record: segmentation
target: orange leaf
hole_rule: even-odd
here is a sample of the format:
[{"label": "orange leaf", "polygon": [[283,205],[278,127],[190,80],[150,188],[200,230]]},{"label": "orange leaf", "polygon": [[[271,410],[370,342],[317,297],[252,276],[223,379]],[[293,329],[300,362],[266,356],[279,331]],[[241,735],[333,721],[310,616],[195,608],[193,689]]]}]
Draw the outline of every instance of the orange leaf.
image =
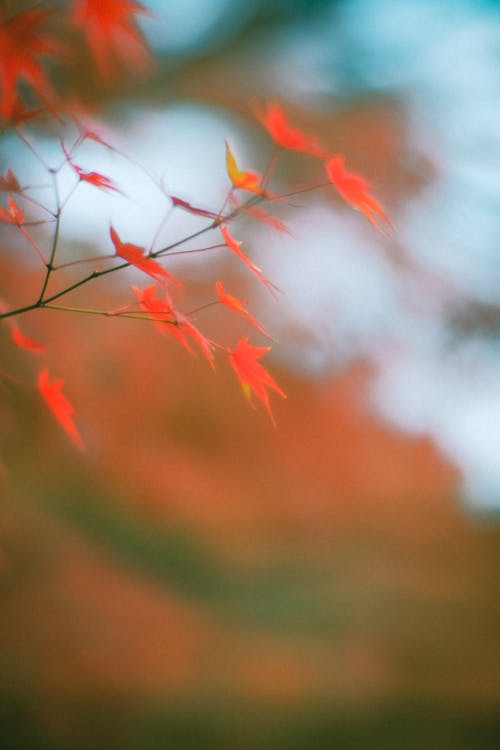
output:
[{"label": "orange leaf", "polygon": [[330,180],[344,199],[356,209],[362,212],[366,217],[379,231],[383,231],[384,227],[380,222],[380,218],[388,227],[392,227],[391,221],[381,205],[369,192],[370,186],[367,180],[360,175],[353,172],[348,172],[345,168],[345,160],[343,156],[339,155],[335,155],[328,159],[325,165],[328,176]]},{"label": "orange leaf", "polygon": [[37,354],[40,353],[46,349],[45,345],[44,345],[33,339],[28,337],[24,336],[17,325],[13,325],[11,329],[11,336],[14,343],[18,346],[32,352]]},{"label": "orange leaf", "polygon": [[82,29],[93,60],[99,73],[108,79],[120,70],[120,63],[126,65],[130,68],[145,67],[149,61],[149,54],[142,35],[136,26],[134,16],[138,14],[143,14],[147,12],[146,8],[141,3],[130,0],[73,0],[72,23]]},{"label": "orange leaf", "polygon": [[250,171],[241,172],[238,168],[235,159],[227,142],[225,143],[226,155],[226,167],[228,175],[234,188],[242,189],[259,194],[262,194],[263,190],[260,186],[260,177],[257,173]]},{"label": "orange leaf", "polygon": [[255,265],[240,249],[241,242],[234,239],[227,228],[221,225],[220,224],[220,229],[227,247],[238,256],[269,290],[273,294],[275,294],[276,287],[265,277],[260,268]]},{"label": "orange leaf", "polygon": [[268,389],[272,389],[285,399],[286,395],[268,372],[257,360],[270,350],[270,347],[257,347],[249,344],[248,338],[242,338],[236,345],[235,350],[229,350],[230,361],[233,368],[243,387],[245,393],[250,400],[253,394],[262,402],[267,410],[274,425],[275,424],[269,401]]},{"label": "orange leaf", "polygon": [[84,450],[85,446],[74,422],[73,417],[76,413],[73,407],[67,398],[62,393],[62,387],[65,382],[61,379],[50,381],[47,368],[38,373],[38,388],[48,407],[62,427],[71,439],[80,450]]},{"label": "orange leaf", "polygon": [[145,249],[131,243],[123,243],[112,226],[110,229],[110,235],[116,251],[116,254],[121,257],[129,263],[152,277],[157,281],[162,283],[167,280],[179,287],[183,284],[175,277],[164,269],[159,263],[152,258],[144,255]]},{"label": "orange leaf", "polygon": [[245,307],[245,303],[232,295],[227,293],[224,289],[221,281],[216,281],[216,289],[218,296],[219,302],[243,316],[246,320],[264,335],[268,337],[269,335],[263,327],[255,317],[251,315]]},{"label": "orange leaf", "polygon": [[24,219],[24,213],[22,209],[18,206],[12,196],[13,195],[9,195],[8,200],[8,208],[6,209],[0,206],[0,222],[15,224],[19,226],[21,225]]},{"label": "orange leaf", "polygon": [[312,155],[321,157],[325,157],[325,151],[320,145],[315,137],[308,136],[298,129],[290,125],[285,116],[280,105],[275,102],[269,102],[265,113],[256,113],[257,117],[268,132],[277,145],[287,149],[296,150]]}]

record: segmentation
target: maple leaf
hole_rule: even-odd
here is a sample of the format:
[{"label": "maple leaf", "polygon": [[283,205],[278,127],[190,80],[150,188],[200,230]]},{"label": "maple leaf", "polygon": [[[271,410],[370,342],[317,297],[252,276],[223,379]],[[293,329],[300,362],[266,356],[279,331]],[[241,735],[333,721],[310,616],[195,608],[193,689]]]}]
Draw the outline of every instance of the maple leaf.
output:
[{"label": "maple leaf", "polygon": [[38,389],[48,407],[62,427],[71,439],[80,450],[84,450],[85,448],[83,441],[73,420],[73,417],[76,413],[72,405],[62,391],[64,383],[63,379],[49,380],[48,369],[44,369],[39,372],[37,381]]},{"label": "maple leaf", "polygon": [[13,342],[19,347],[27,350],[33,353],[39,354],[47,348],[45,346],[34,339],[24,336],[17,325],[13,325],[11,329],[11,337]]},{"label": "maple leaf", "polygon": [[16,177],[11,169],[8,169],[5,177],[0,176],[0,190],[10,192],[20,192],[20,185]]},{"label": "maple leaf", "polygon": [[77,174],[80,180],[91,184],[99,188],[104,189],[112,190],[117,192],[121,192],[118,187],[115,186],[111,179],[99,173],[93,171],[87,172],[82,169],[75,164],[71,163],[73,168]]},{"label": "maple leaf", "polygon": [[[134,286],[132,288],[141,306],[155,322],[155,327],[163,334],[172,328],[176,330],[170,331],[177,336],[176,313],[171,302],[156,297],[156,283],[142,290]],[[185,345],[184,341],[181,342]]]},{"label": "maple leaf", "polygon": [[134,15],[147,13],[145,6],[141,3],[130,0],[74,0],[71,19],[73,24],[81,28],[83,32],[93,60],[99,73],[108,79],[119,70],[119,63],[125,64],[129,67],[145,67],[149,61],[149,54],[143,37],[135,24]]},{"label": "maple leaf", "polygon": [[227,142],[225,142],[226,156],[226,169],[230,180],[234,188],[245,190],[259,194],[263,194],[263,190],[260,185],[261,179],[257,173],[252,171],[239,171],[236,161]]},{"label": "maple leaf", "polygon": [[256,112],[257,117],[268,132],[277,145],[287,149],[300,151],[310,155],[322,157],[326,155],[324,150],[320,145],[315,137],[309,136],[305,134],[300,130],[292,126],[287,120],[280,105],[275,102],[268,102],[265,113]]},{"label": "maple leaf", "polygon": [[245,394],[250,401],[253,394],[263,403],[274,425],[275,423],[269,400],[268,389],[272,389],[285,399],[286,395],[269,373],[258,361],[272,347],[257,347],[249,344],[248,338],[243,338],[237,342],[236,346],[233,350],[229,350],[230,363],[242,385]]},{"label": "maple leaf", "polygon": [[[275,216],[261,207],[254,205],[249,205],[244,202],[240,202],[233,196],[229,196],[229,201],[236,210],[247,214],[252,218],[263,223],[280,232],[291,233],[285,223]],[[271,200],[279,200],[279,196],[274,196],[264,192],[265,197]]]},{"label": "maple leaf", "polygon": [[[120,193],[121,192],[111,179],[100,173],[92,171],[86,171],[75,163],[66,148],[63,142],[61,141],[62,148],[68,162],[77,175],[80,181],[83,181],[93,185],[98,188],[112,190]],[[90,137],[87,133],[85,137]]]},{"label": "maple leaf", "polygon": [[216,289],[219,302],[243,316],[247,321],[264,335],[268,337],[269,335],[260,323],[245,307],[245,303],[227,292],[224,289],[221,281],[216,281]]},{"label": "maple leaf", "polygon": [[170,299],[160,299],[156,297],[156,285],[154,284],[142,290],[136,287],[132,287],[140,305],[154,321],[156,328],[163,334],[168,333],[176,338],[189,353],[194,354],[193,350],[188,339],[189,336],[195,341],[210,364],[214,369],[213,354],[213,343],[199,331],[197,327],[183,315],[175,310]]},{"label": "maple leaf", "polygon": [[392,227],[391,221],[381,205],[370,193],[370,184],[365,178],[356,173],[347,171],[345,167],[345,158],[340,155],[334,155],[326,161],[325,167],[329,178],[345,201],[364,214],[369,221],[380,231],[385,231],[380,219],[388,227]]},{"label": "maple leaf", "polygon": [[182,332],[190,336],[194,340],[213,369],[215,369],[213,354],[214,345],[212,341],[205,336],[189,319],[184,316],[178,316],[177,320],[178,322],[178,326]]},{"label": "maple leaf", "polygon": [[243,204],[233,204],[239,209],[240,209],[256,220],[266,224],[277,231],[291,234],[285,223],[278,218],[259,206],[246,206]]},{"label": "maple leaf", "polygon": [[162,283],[169,281],[177,286],[182,286],[182,284],[178,279],[168,272],[156,261],[152,258],[144,255],[146,249],[131,243],[123,243],[112,226],[110,229],[110,235],[115,248],[116,254],[135,267],[149,275],[157,281]]},{"label": "maple leaf", "polygon": [[24,213],[22,209],[17,205],[12,195],[9,195],[8,200],[8,208],[6,209],[0,205],[0,222],[15,224],[18,226],[20,226],[24,220]]},{"label": "maple leaf", "polygon": [[193,206],[188,202],[174,195],[170,195],[169,197],[174,207],[179,207],[188,212],[208,218],[214,219],[218,216],[216,213],[208,210]]},{"label": "maple leaf", "polygon": [[224,226],[220,224],[220,230],[223,236],[225,243],[229,249],[239,257],[245,265],[249,268],[269,290],[274,296],[277,287],[265,277],[261,269],[252,262],[240,249],[241,241],[236,241],[231,235],[228,229]]},{"label": "maple leaf", "polygon": [[18,81],[25,81],[42,101],[47,102],[56,100],[55,93],[44,73],[43,69],[38,59],[41,56],[56,56],[60,51],[60,47],[53,42],[47,35],[40,33],[38,27],[52,12],[34,8],[19,12],[6,21],[0,24],[0,114],[7,120],[13,119],[18,120],[21,105],[16,91]]}]

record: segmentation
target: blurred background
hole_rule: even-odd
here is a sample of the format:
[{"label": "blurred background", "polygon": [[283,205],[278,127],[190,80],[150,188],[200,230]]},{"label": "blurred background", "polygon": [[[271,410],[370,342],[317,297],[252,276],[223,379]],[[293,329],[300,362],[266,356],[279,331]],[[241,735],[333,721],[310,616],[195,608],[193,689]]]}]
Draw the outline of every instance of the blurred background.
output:
[{"label": "blurred background", "polygon": [[[45,313],[26,315],[23,330],[48,344],[49,371],[63,377],[89,451],[78,456],[30,390],[2,382],[0,448],[4,463],[0,525],[0,745],[8,750],[254,749],[489,750],[500,749],[500,231],[500,8],[496,2],[420,0],[157,0],[140,24],[155,56],[152,71],[110,84],[93,82],[83,48],[77,52],[58,83],[76,91],[127,159],[92,142],[78,152],[78,163],[113,178],[126,195],[106,194],[84,185],[64,211],[60,260],[110,252],[109,222],[126,240],[148,246],[165,216],[165,199],[147,174],[162,180],[167,192],[217,212],[227,191],[223,140],[229,141],[241,168],[264,171],[274,148],[252,111],[270,98],[280,100],[292,123],[313,134],[367,178],[393,220],[395,231],[384,237],[326,187],[301,194],[270,207],[290,230],[283,234],[249,217],[238,219],[232,234],[282,292],[276,301],[224,250],[173,259],[169,268],[186,282],[185,309],[213,298],[213,282],[220,277],[274,335],[273,350],[264,361],[289,398],[273,400],[276,431],[261,409],[250,410],[233,375],[221,360],[216,373],[145,323]],[[39,270],[24,248],[0,256],[1,295],[21,305],[39,290]],[[70,303],[114,307],[130,303],[130,283],[143,284],[141,276],[128,271],[81,288]],[[299,154],[283,155],[270,186],[282,193],[326,180],[319,161]],[[1,173],[11,166],[23,183],[41,184],[39,199],[50,201],[37,160],[6,133],[0,145]],[[260,346],[267,340],[214,307],[198,314],[196,324],[220,341],[247,335]],[[155,238],[159,248],[203,226],[201,218],[174,211]],[[33,364],[22,351],[12,351],[5,332],[2,367],[32,380]],[[33,138],[48,160],[58,160],[61,146],[49,127],[33,128]]]}]

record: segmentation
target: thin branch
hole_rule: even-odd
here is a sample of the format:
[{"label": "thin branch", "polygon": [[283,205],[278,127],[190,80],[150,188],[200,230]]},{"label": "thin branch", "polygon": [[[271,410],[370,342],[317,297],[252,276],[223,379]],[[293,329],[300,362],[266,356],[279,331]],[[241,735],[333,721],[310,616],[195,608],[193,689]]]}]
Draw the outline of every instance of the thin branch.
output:
[{"label": "thin branch", "polygon": [[51,171],[56,201],[55,227],[52,245],[49,260],[46,267],[46,272],[39,298],[39,302],[42,303],[47,288],[54,263],[55,257],[57,250],[60,230],[61,216],[61,207],[58,184],[56,174]]},{"label": "thin branch", "polygon": [[84,308],[58,305],[44,304],[43,308],[50,310],[55,310],[59,311],[72,312],[83,314],[98,315],[102,317],[116,317],[139,320],[143,320],[167,323],[173,325],[178,325],[177,321],[167,318],[160,318],[158,312],[155,318],[152,318],[150,314],[116,312],[112,312],[90,308]]},{"label": "thin branch", "polygon": [[48,172],[52,172],[52,169],[43,158],[22,131],[19,125],[14,128],[16,133],[20,139],[27,147],[35,157],[43,166]]}]

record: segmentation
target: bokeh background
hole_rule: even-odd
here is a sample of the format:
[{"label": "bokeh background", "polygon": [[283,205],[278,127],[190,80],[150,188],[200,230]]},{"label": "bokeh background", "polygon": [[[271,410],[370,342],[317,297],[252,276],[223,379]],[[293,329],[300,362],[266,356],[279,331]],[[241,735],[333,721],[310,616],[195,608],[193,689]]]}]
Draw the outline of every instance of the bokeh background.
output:
[{"label": "bokeh background", "polygon": [[[49,344],[50,371],[63,376],[89,450],[77,456],[30,390],[3,384],[0,435],[3,463],[0,526],[0,745],[8,750],[313,749],[493,750],[500,747],[500,252],[500,8],[496,2],[389,0],[173,0],[146,3],[152,14],[141,22],[156,58],[152,72],[110,85],[90,83],[84,50],[77,53],[59,83],[77,90],[130,160],[90,143],[79,161],[115,179],[127,196],[107,195],[84,186],[64,211],[62,255],[109,253],[108,222],[131,241],[147,245],[165,213],[165,200],[141,167],[162,177],[169,192],[217,211],[225,195],[224,139],[230,142],[242,167],[264,170],[273,146],[251,112],[256,103],[279,98],[293,122],[314,133],[369,179],[393,219],[395,232],[384,237],[327,188],[296,196],[275,209],[291,233],[278,233],[247,218],[233,231],[283,293],[276,302],[223,250],[171,263],[195,300],[213,298],[213,280],[223,277],[277,339],[267,364],[289,398],[273,401],[276,431],[260,409],[250,410],[232,373],[221,363],[216,373],[142,322],[42,313],[26,316],[26,331]],[[2,294],[19,303],[39,288],[39,271],[18,247],[0,256]],[[325,180],[316,160],[293,154],[282,158],[272,184],[277,192]],[[135,274],[80,289],[73,303],[127,304]],[[1,172],[10,165],[24,182],[44,182],[34,159],[6,134],[0,146]],[[246,326],[213,308],[196,322],[220,338],[247,334]],[[197,219],[175,212],[164,225],[157,242],[170,242],[203,225]],[[5,344],[1,367],[33,377],[25,354]],[[52,131],[40,128],[33,137],[48,159],[60,149]]]}]

